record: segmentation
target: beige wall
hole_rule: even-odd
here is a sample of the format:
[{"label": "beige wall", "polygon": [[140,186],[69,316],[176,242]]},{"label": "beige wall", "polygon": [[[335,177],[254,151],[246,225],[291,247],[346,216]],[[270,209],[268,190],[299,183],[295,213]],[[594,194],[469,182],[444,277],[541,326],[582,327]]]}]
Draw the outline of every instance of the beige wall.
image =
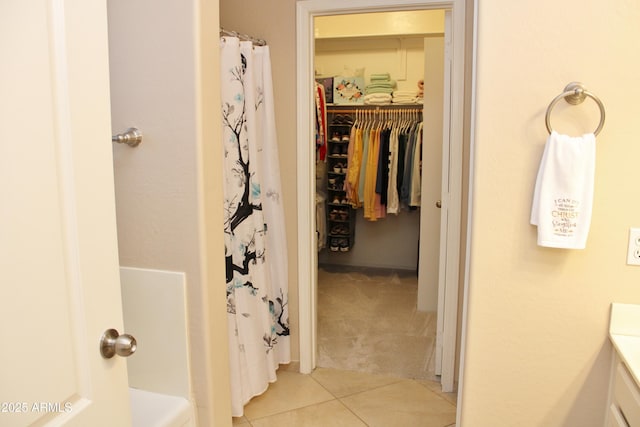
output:
[{"label": "beige wall", "polygon": [[112,120],[114,132],[120,132],[131,126],[139,127],[144,134],[143,143],[137,148],[114,144],[114,167],[120,264],[126,266],[186,272],[192,382],[200,426],[231,424],[228,388],[228,363],[225,346],[210,344],[227,341],[224,263],[222,236],[221,177],[215,174],[221,161],[218,85],[218,0],[165,1],[135,0],[124,2],[109,2],[109,26]]},{"label": "beige wall", "polygon": [[[640,198],[634,174],[640,154],[640,144],[637,139],[640,57],[636,42],[640,39],[640,2],[583,0],[519,2],[505,1],[479,2],[475,159],[470,281],[466,358],[462,399],[462,426],[603,426],[611,350],[606,336],[610,302],[640,303],[640,268],[624,265],[629,227],[640,225]],[[581,251],[549,249],[536,246],[536,230],[528,221],[537,169],[547,134],[544,124],[545,107],[572,80],[581,81],[604,101],[607,111],[607,122],[597,141],[596,179],[593,218],[587,248]],[[554,110],[553,123],[559,131],[576,132],[595,129],[599,118],[592,101],[565,110],[563,104]],[[568,121],[569,114],[573,114],[574,127]]]},{"label": "beige wall", "polygon": [[331,38],[372,36],[377,37],[381,36],[414,35],[423,35],[427,33],[440,34],[444,33],[444,10],[424,10],[420,11],[403,11],[368,13],[314,17],[314,35],[316,39]]},{"label": "beige wall", "polygon": [[[425,52],[425,37],[401,37],[397,35],[389,38],[381,37],[361,38],[357,37],[333,39],[316,39],[314,62],[316,76],[323,77],[345,76],[345,70],[352,72],[362,70],[365,81],[365,85],[370,83],[371,74],[382,73],[389,73],[396,84],[396,89],[418,92],[417,81],[424,78],[425,54],[432,54],[432,52]],[[430,35],[427,40],[442,39],[442,35]],[[429,48],[433,42],[426,46]]]}]

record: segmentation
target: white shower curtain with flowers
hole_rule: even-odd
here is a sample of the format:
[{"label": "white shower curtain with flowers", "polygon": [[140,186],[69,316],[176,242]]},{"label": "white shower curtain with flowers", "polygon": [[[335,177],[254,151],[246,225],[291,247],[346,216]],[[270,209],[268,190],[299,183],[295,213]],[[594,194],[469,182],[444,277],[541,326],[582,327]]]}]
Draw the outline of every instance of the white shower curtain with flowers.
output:
[{"label": "white shower curtain with flowers", "polygon": [[222,37],[220,41],[223,140],[224,214],[227,307],[229,335],[232,409],[233,416],[241,416],[245,404],[253,397],[264,392],[275,379],[279,363],[290,363],[290,346],[288,308],[287,252],[285,235],[273,100],[269,46],[253,46],[251,42],[241,41],[235,37]]}]

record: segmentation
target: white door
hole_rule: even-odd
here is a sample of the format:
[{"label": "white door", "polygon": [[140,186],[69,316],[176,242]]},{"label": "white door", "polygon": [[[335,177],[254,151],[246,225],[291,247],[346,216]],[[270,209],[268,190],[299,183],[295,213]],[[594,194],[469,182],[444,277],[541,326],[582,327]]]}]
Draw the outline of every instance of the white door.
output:
[{"label": "white door", "polygon": [[102,359],[99,350],[99,340],[105,329],[114,328],[122,333],[122,317],[118,268],[110,127],[106,0],[1,0],[0,5],[0,249],[1,292],[0,303],[0,424],[5,427],[33,425],[62,426],[130,426],[126,363],[124,358]]},{"label": "white door", "polygon": [[425,37],[424,42],[424,81],[425,93],[422,118],[424,126],[422,139],[421,188],[420,233],[417,308],[420,311],[436,312],[438,308],[438,285],[439,277],[441,246],[446,247],[447,241],[440,242],[440,233],[441,211],[438,207],[442,196],[442,187],[441,183],[443,178],[442,168],[443,136],[443,129],[448,128],[449,114],[443,114],[443,101],[445,89],[445,82],[443,76],[445,67],[444,48],[444,39],[439,37]]},{"label": "white door", "polygon": [[[458,280],[457,276],[459,263],[458,256],[460,233],[455,218],[459,217],[460,209],[451,196],[453,192],[452,187],[459,181],[462,174],[460,162],[453,159],[452,146],[452,120],[452,80],[453,67],[452,63],[451,22],[451,11],[445,11],[444,60],[444,86],[442,164],[442,180],[440,234],[440,244],[436,338],[435,362],[436,374],[441,376],[442,390],[446,392],[454,391],[458,305]],[[457,214],[452,220],[452,209],[456,209]],[[451,253],[455,254],[452,258]]]}]

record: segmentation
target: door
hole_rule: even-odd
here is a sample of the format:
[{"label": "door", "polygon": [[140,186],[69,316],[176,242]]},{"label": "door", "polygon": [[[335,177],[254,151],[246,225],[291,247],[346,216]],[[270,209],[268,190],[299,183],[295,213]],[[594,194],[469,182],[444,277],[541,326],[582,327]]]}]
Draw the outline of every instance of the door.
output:
[{"label": "door", "polygon": [[438,308],[438,288],[441,248],[448,242],[440,240],[441,211],[439,207],[442,197],[442,185],[443,175],[442,171],[443,147],[448,149],[448,135],[444,136],[444,129],[448,129],[449,117],[448,112],[443,111],[443,101],[445,92],[450,92],[447,87],[450,82],[444,79],[445,62],[443,37],[425,37],[424,42],[424,81],[425,93],[422,118],[424,125],[421,164],[421,197],[418,284],[417,307],[419,311],[437,312]]},{"label": "door", "polygon": [[[447,230],[446,237],[441,236],[441,244],[445,243],[447,256],[439,260],[446,265],[439,270],[447,272],[441,279],[446,290],[444,305],[453,308],[445,314],[444,324],[448,326],[443,336],[447,338],[442,346],[442,359],[447,361],[442,373],[443,391],[452,391],[454,371],[455,363],[455,333],[457,318],[457,290],[458,278],[453,275],[459,267],[461,200],[464,87],[464,37],[465,19],[464,2],[455,0],[446,1],[426,0],[352,0],[347,3],[336,0],[308,0],[296,2],[297,64],[297,140],[302,141],[314,141],[313,125],[314,119],[312,92],[314,71],[313,64],[314,53],[313,44],[314,36],[313,17],[317,16],[374,11],[384,11],[414,9],[448,9],[448,42],[451,61],[450,105],[449,148],[449,178],[447,204],[447,220],[441,223],[441,228],[446,224]],[[308,233],[315,228],[315,173],[315,157],[311,150],[311,144],[299,144],[297,148],[298,216],[298,260],[300,355],[300,372],[309,374],[315,367],[316,329],[316,307],[317,273],[314,266],[317,261],[317,246],[314,233]]]},{"label": "door", "polygon": [[110,126],[106,8],[105,0],[1,0],[0,5],[0,50],[3,60],[0,69],[0,263],[2,274],[2,297],[0,301],[0,339],[3,345],[0,360],[0,425],[7,427],[31,425],[82,426],[130,426],[126,363],[123,358],[102,359],[98,342],[106,329],[115,328],[122,333],[122,317],[118,268]]},{"label": "door", "polygon": [[454,107],[455,102],[451,83],[454,79],[452,39],[452,11],[445,11],[444,61],[443,138],[441,195],[440,244],[438,291],[438,298],[435,357],[436,373],[441,376],[441,385],[444,392],[454,392],[455,380],[455,373],[458,306],[458,283],[460,228],[462,166],[461,161],[461,144],[452,144],[459,132],[450,118],[461,108],[459,103]]}]

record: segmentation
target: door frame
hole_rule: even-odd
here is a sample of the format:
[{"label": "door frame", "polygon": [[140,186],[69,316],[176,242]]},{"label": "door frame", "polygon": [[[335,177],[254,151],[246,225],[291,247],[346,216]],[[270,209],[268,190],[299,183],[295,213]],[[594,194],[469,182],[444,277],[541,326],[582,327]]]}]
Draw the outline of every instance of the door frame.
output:
[{"label": "door frame", "polygon": [[451,10],[451,57],[452,61],[449,148],[449,193],[443,195],[442,205],[448,207],[448,214],[446,243],[445,282],[445,327],[447,331],[443,336],[442,382],[444,391],[452,391],[454,382],[460,255],[460,227],[462,199],[462,182],[464,103],[464,52],[465,4],[463,0],[355,0],[345,3],[341,0],[306,0],[297,2],[296,16],[297,30],[297,140],[302,142],[297,144],[297,198],[298,220],[298,268],[300,371],[308,374],[316,367],[317,329],[317,244],[315,234],[309,231],[315,229],[315,158],[311,143],[301,143],[315,140],[313,127],[315,107],[312,93],[314,70],[314,17],[320,16],[357,13],[408,10],[441,9]]}]

